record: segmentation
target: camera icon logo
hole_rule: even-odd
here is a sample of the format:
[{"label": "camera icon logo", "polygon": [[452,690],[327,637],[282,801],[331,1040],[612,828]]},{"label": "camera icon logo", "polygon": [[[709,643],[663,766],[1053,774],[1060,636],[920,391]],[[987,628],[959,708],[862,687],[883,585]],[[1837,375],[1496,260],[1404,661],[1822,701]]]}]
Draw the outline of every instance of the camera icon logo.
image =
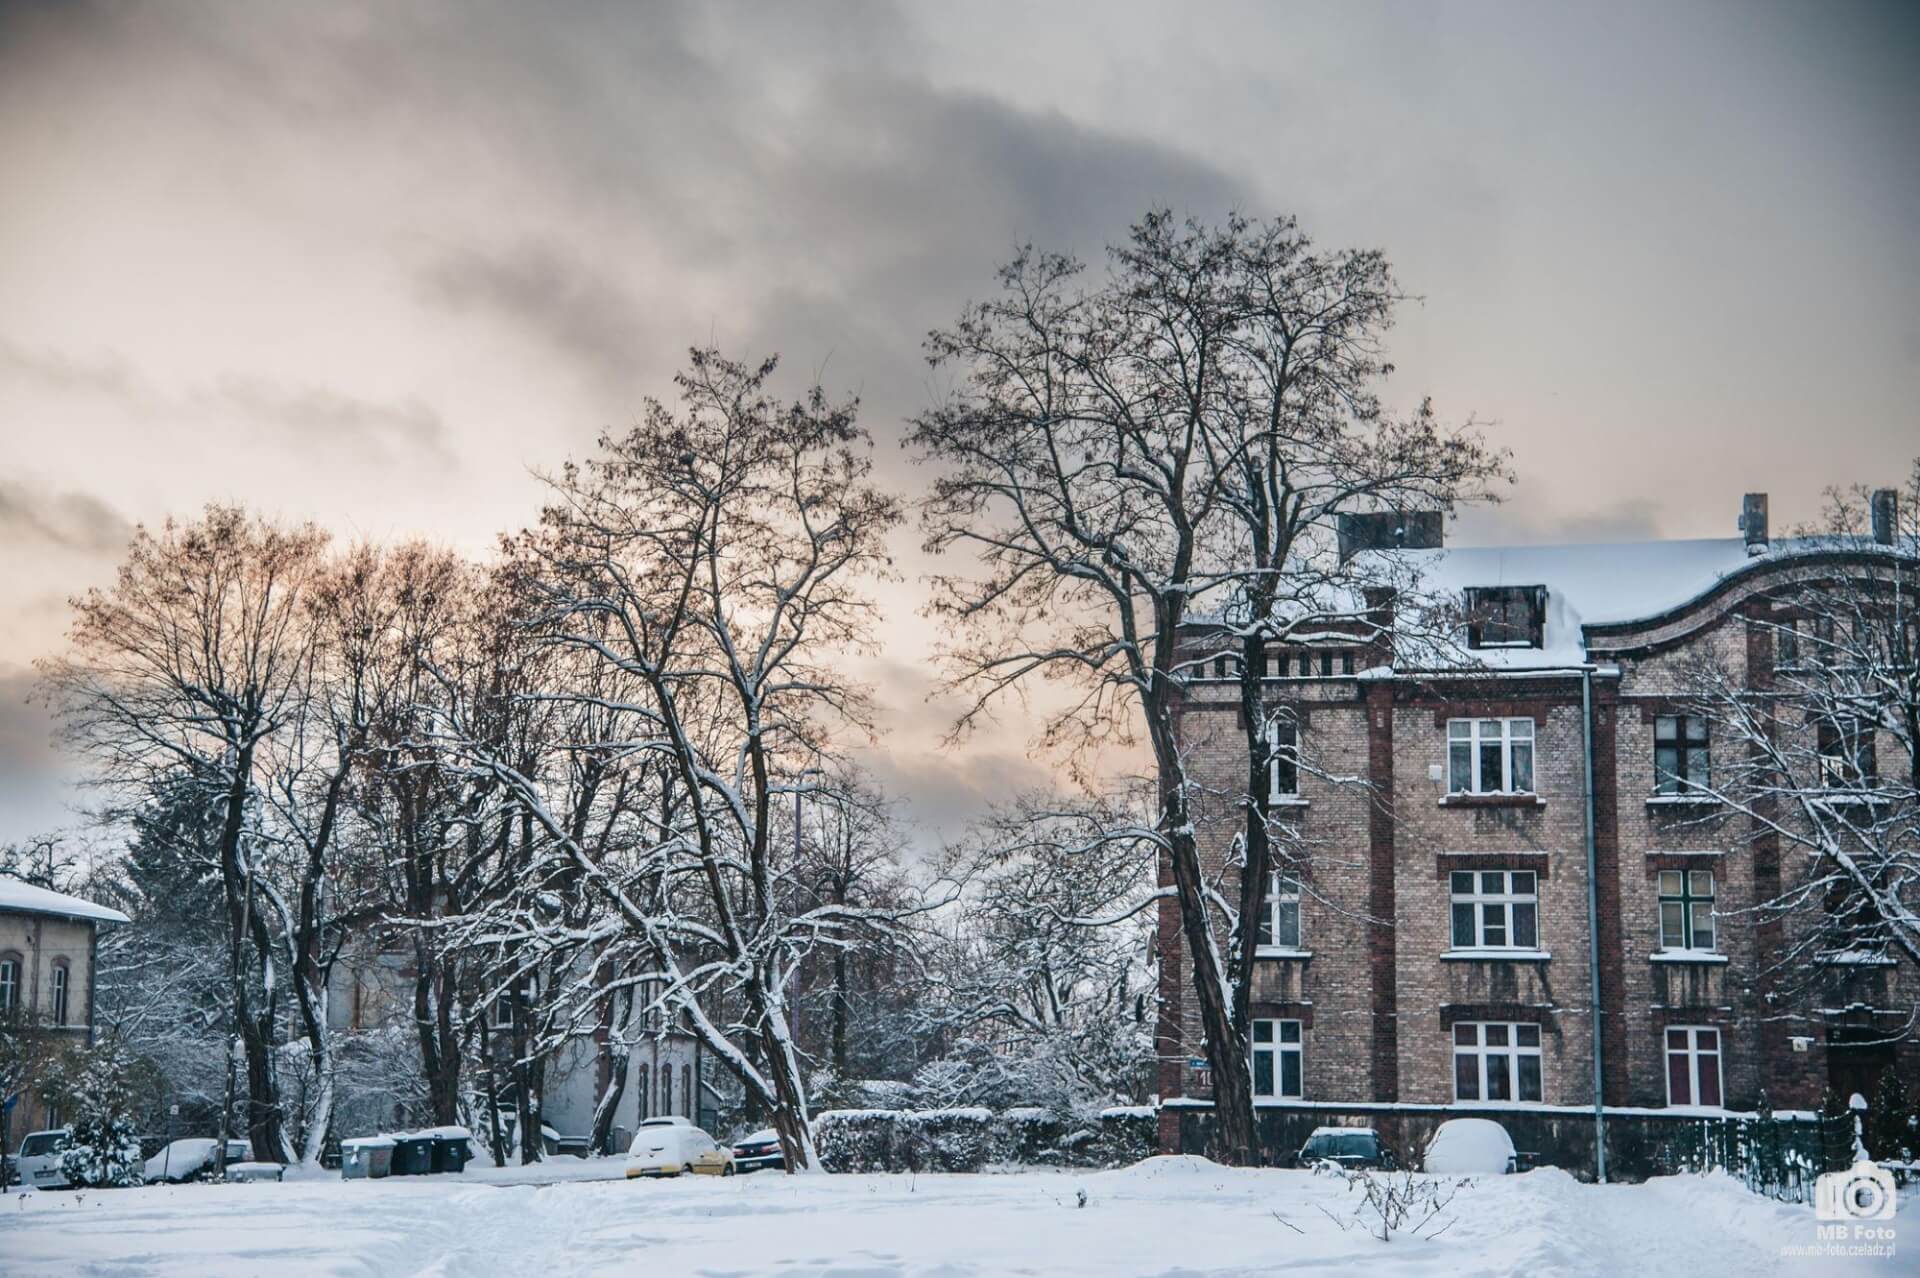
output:
[{"label": "camera icon logo", "polygon": [[1885,1220],[1894,1217],[1896,1202],[1894,1178],[1891,1173],[1867,1161],[1857,1161],[1849,1170],[1823,1174],[1816,1179],[1814,1200],[1816,1219],[1829,1221]]}]

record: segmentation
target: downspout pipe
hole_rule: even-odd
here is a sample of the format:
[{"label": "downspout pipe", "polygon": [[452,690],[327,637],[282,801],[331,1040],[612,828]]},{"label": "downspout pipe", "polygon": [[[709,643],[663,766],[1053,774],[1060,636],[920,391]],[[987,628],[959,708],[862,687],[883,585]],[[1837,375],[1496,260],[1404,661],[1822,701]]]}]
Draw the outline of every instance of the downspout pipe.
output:
[{"label": "downspout pipe", "polygon": [[1592,666],[1582,668],[1585,850],[1586,854],[1592,1049],[1592,1095],[1594,1127],[1596,1181],[1605,1184],[1607,1180],[1602,1080],[1603,1074],[1603,1037],[1600,965],[1600,926],[1597,885],[1595,762],[1593,725]]}]

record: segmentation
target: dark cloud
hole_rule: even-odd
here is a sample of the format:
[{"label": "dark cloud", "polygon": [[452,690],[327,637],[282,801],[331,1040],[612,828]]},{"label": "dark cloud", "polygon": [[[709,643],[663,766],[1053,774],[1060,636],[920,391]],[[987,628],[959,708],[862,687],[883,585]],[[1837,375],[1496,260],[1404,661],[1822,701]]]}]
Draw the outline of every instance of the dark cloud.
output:
[{"label": "dark cloud", "polygon": [[36,681],[32,671],[21,667],[0,666],[0,842],[11,841],[70,825],[79,819],[70,806],[78,779],[74,763],[53,746],[55,725],[48,707],[30,699]]},{"label": "dark cloud", "polygon": [[358,398],[321,387],[284,385],[268,379],[230,374],[189,397],[193,405],[227,412],[251,427],[264,425],[292,435],[308,446],[340,445],[386,453],[402,450],[435,454],[445,462],[453,459],[447,445],[445,425],[437,411],[418,399],[384,402]]},{"label": "dark cloud", "polygon": [[90,494],[75,491],[59,492],[40,491],[17,481],[0,480],[0,541],[19,543],[36,542],[88,553],[116,553],[124,548],[132,530],[130,522],[109,504]]},{"label": "dark cloud", "polygon": [[[232,372],[179,396],[164,391],[119,354],[88,358],[57,351],[30,352],[0,337],[0,384],[11,379],[25,380],[63,395],[106,396],[131,417],[144,420],[185,417],[203,418],[209,411],[252,431],[267,428],[302,448],[319,449],[343,444],[387,458],[400,451],[432,455],[449,464],[454,460],[440,412],[417,397],[388,401],[360,397],[322,386],[287,383],[259,376]],[[73,505],[91,500],[64,496],[57,501],[69,510],[51,526],[66,529],[76,517],[93,524],[97,513]],[[13,501],[0,492],[0,520],[21,518],[6,511]]]},{"label": "dark cloud", "polygon": [[565,357],[578,363],[604,386],[621,390],[631,385],[637,364],[659,340],[644,321],[641,303],[614,283],[610,273],[574,259],[553,243],[530,241],[502,250],[465,249],[448,252],[428,263],[420,273],[420,290],[428,300],[457,311],[491,313],[520,328]]},{"label": "dark cloud", "polygon": [[0,337],[0,379],[16,379],[64,393],[103,395],[129,401],[150,398],[153,393],[123,356],[112,354],[88,357],[57,351],[33,351]]}]

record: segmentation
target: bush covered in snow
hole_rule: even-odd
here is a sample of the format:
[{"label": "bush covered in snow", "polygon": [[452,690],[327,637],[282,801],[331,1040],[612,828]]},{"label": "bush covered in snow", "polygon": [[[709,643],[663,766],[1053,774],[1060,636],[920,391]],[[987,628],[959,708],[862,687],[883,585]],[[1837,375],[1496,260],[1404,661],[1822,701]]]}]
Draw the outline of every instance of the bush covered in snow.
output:
[{"label": "bush covered in snow", "polygon": [[815,1135],[824,1168],[836,1172],[977,1172],[1001,1163],[1111,1167],[1124,1166],[1154,1153],[1155,1121],[1151,1108],[1110,1109],[1094,1122],[1078,1122],[1043,1108],[1019,1108],[998,1113],[974,1106],[919,1111],[874,1109],[829,1111],[816,1117]]},{"label": "bush covered in snow", "polygon": [[61,1057],[43,1084],[44,1095],[71,1116],[69,1144],[61,1163],[67,1182],[78,1187],[123,1187],[142,1183],[143,1167],[134,1121],[136,1060],[119,1039],[110,1036],[91,1049],[70,1051]]}]

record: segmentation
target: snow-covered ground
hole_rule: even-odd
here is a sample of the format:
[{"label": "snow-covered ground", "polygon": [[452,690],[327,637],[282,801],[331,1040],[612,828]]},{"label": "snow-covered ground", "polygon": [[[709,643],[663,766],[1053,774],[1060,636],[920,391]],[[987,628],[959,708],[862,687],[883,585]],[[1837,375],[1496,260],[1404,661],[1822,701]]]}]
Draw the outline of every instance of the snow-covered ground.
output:
[{"label": "snow-covered ground", "polygon": [[1232,1170],[1174,1157],[1115,1172],[984,1175],[751,1176],[654,1182],[600,1181],[620,1173],[620,1163],[560,1161],[531,1172],[553,1183],[530,1184],[523,1169],[479,1170],[470,1175],[371,1182],[306,1179],[252,1186],[171,1186],[112,1192],[16,1194],[0,1204],[0,1274],[178,1274],[212,1278],[246,1274],[460,1275],[613,1273],[862,1278],[989,1275],[1243,1275],[1297,1273],[1601,1275],[1659,1271],[1704,1275],[1912,1273],[1920,1253],[1920,1200],[1907,1197],[1892,1259],[1844,1260],[1795,1253],[1819,1242],[1812,1210],[1758,1199],[1724,1177],[1664,1179],[1640,1186],[1587,1187],[1554,1170],[1480,1180],[1455,1194],[1438,1238],[1382,1241],[1328,1218],[1350,1214],[1355,1198],[1339,1179],[1301,1172]]}]

